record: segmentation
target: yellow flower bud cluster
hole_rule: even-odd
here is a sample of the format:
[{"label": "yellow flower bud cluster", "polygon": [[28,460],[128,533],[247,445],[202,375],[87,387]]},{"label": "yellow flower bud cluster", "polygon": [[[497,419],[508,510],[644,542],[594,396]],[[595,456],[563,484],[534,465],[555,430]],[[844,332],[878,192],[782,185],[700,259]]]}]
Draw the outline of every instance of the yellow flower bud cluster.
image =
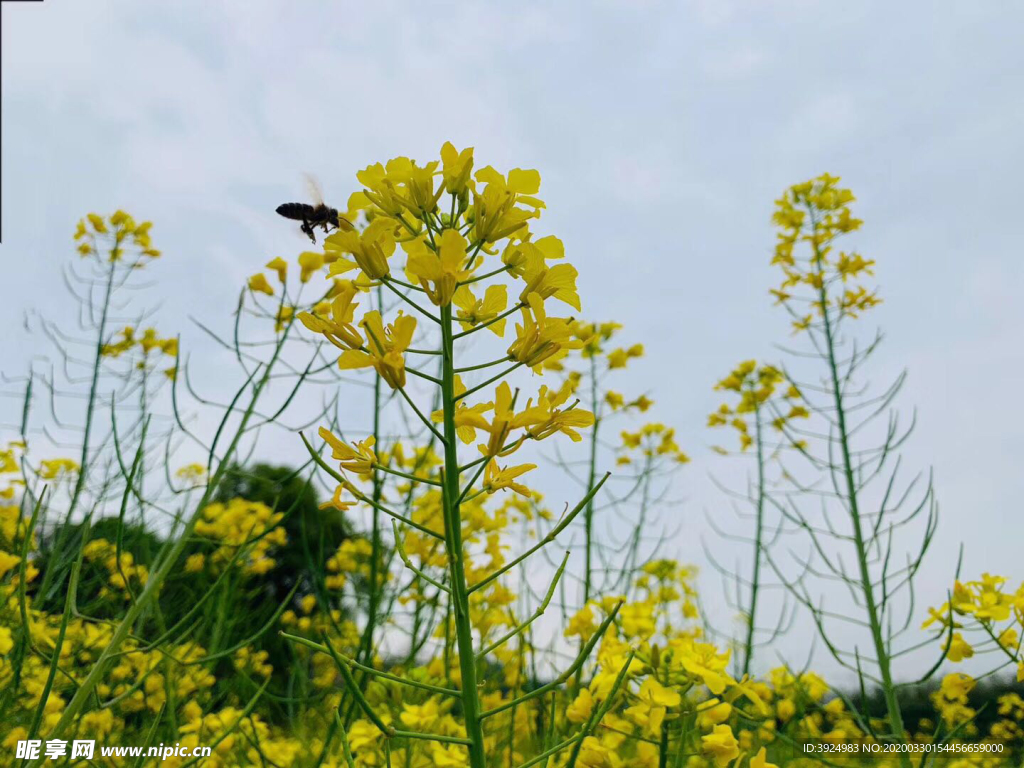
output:
[{"label": "yellow flower bud cluster", "polygon": [[153,223],[148,221],[137,223],[131,215],[119,209],[106,218],[93,212],[77,223],[74,239],[78,242],[78,252],[82,257],[93,256],[100,257],[100,245],[104,246],[107,258],[111,263],[130,260],[130,267],[135,268],[141,267],[149,260],[160,257],[160,251],[153,248],[150,232]]},{"label": "yellow flower bud cluster", "polygon": [[[853,216],[850,206],[855,199],[851,191],[839,186],[839,178],[825,174],[817,178],[792,186],[776,201],[773,222],[779,229],[772,264],[779,266],[785,277],[778,288],[770,290],[778,303],[785,305],[793,317],[794,330],[799,332],[823,322],[827,311],[837,315],[829,321],[833,325],[842,317],[856,318],[859,313],[880,303],[877,292],[861,284],[849,285],[863,275],[873,275],[874,261],[853,252],[834,252],[835,243],[839,238],[860,228],[862,221]],[[808,255],[800,255],[797,248],[801,243],[807,247]]]},{"label": "yellow flower bud cluster", "polygon": [[[754,360],[747,360],[740,363],[730,374],[715,385],[716,390],[735,393],[739,400],[733,404],[726,402],[708,416],[707,426],[713,428],[730,426],[738,432],[741,452],[748,450],[755,442],[757,430],[768,424],[781,433],[791,420],[809,418],[810,413],[803,403],[799,388],[788,380],[779,368],[769,364],[759,364]],[[717,453],[727,453],[726,449],[714,446]],[[755,428],[751,434],[750,418],[754,420]]]}]

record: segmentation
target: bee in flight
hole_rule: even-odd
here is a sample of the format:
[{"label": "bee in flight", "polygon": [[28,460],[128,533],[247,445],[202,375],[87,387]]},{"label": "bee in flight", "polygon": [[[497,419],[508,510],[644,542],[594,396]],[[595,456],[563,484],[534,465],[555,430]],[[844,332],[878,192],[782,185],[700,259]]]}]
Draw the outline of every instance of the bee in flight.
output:
[{"label": "bee in flight", "polygon": [[318,227],[328,234],[332,229],[342,228],[348,230],[352,229],[352,224],[339,215],[338,211],[324,203],[319,183],[312,176],[306,175],[306,182],[313,204],[292,202],[285,203],[277,207],[276,212],[286,218],[302,222],[300,229],[316,244],[314,229]]}]

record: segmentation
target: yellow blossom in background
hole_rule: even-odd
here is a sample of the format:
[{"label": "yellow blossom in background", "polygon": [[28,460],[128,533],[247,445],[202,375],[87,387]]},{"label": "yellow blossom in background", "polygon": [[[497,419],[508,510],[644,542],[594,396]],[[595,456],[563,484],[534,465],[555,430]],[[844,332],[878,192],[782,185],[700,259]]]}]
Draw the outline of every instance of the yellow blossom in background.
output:
[{"label": "yellow blossom in background", "polygon": [[295,311],[294,307],[286,305],[282,305],[278,311],[275,320],[275,331],[279,333],[290,325]]},{"label": "yellow blossom in background", "polygon": [[729,725],[716,725],[711,733],[702,737],[703,752],[711,758],[716,766],[725,766],[739,755],[738,743]]},{"label": "yellow blossom in background", "polygon": [[274,290],[267,280],[263,273],[256,273],[249,278],[248,285],[249,289],[254,292],[260,292],[270,296],[274,295]]},{"label": "yellow blossom in background", "polygon": [[[712,428],[731,427],[737,432],[742,453],[760,441],[762,449],[767,439],[762,430],[770,425],[775,432],[783,433],[792,420],[809,418],[810,412],[800,403],[801,393],[796,386],[787,381],[781,370],[770,364],[759,364],[754,360],[746,360],[737,365],[729,374],[715,385],[716,390],[734,393],[736,399],[735,403],[724,402],[708,416],[707,426]],[[726,453],[725,449],[719,447],[718,452]]]},{"label": "yellow blossom in background", "polygon": [[129,262],[129,266],[134,269],[144,266],[147,260],[158,258],[162,255],[159,250],[153,248],[150,233],[152,222],[146,221],[138,224],[131,215],[119,209],[107,218],[92,212],[79,222],[73,237],[78,244],[78,252],[83,257],[92,255],[102,259],[100,252],[101,246],[106,250],[108,263]]},{"label": "yellow blossom in background", "polygon": [[219,544],[209,558],[216,569],[230,562],[238,548],[242,549],[241,566],[247,574],[262,574],[274,568],[277,562],[270,556],[273,549],[286,543],[285,529],[279,525],[283,517],[283,512],[274,512],[264,504],[237,498],[225,503],[219,502],[207,505],[195,527],[197,534],[208,537]]},{"label": "yellow blossom in background", "polygon": [[175,472],[175,476],[192,486],[200,485],[205,480],[207,473],[206,467],[198,463],[192,463],[181,467]]},{"label": "yellow blossom in background", "polygon": [[74,460],[66,458],[59,459],[42,460],[39,470],[39,477],[42,479],[56,479],[60,477],[76,473],[80,470],[80,465]]},{"label": "yellow blossom in background", "polygon": [[[850,206],[855,199],[851,191],[839,186],[839,178],[824,174],[818,178],[793,186],[777,201],[773,221],[780,230],[772,262],[782,270],[784,278],[779,288],[772,291],[773,296],[791,312],[795,332],[805,331],[820,320],[826,311],[835,311],[839,317],[846,316],[856,318],[859,313],[880,303],[877,293],[862,285],[845,286],[863,275],[872,275],[873,262],[855,253],[833,252],[836,239],[860,228],[862,221],[853,217]],[[815,312],[808,314],[794,306],[798,302],[809,303]],[[808,256],[800,256],[797,245],[807,246]],[[839,291],[838,299],[833,296],[833,291]]]},{"label": "yellow blossom in background", "polygon": [[282,284],[286,283],[287,279],[288,264],[282,257],[276,257],[266,264],[266,268],[276,272],[278,279]]},{"label": "yellow blossom in background", "polygon": [[315,252],[306,251],[301,253],[298,258],[298,262],[300,267],[300,282],[305,283],[324,266],[325,260],[324,254]]},{"label": "yellow blossom in background", "polygon": [[750,768],[779,768],[776,764],[767,761],[767,751],[765,747],[761,747],[757,754],[750,759]]},{"label": "yellow blossom in background", "polygon": [[572,722],[577,723],[581,723],[587,720],[592,714],[594,705],[594,699],[589,689],[583,688],[576,698],[566,709],[566,717]]}]

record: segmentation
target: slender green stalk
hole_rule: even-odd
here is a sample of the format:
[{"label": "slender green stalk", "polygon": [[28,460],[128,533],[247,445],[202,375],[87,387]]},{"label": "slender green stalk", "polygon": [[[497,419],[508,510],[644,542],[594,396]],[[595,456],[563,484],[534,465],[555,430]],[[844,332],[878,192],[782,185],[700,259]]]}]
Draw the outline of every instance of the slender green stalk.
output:
[{"label": "slender green stalk", "polygon": [[530,618],[514,627],[498,639],[490,644],[479,652],[477,659],[481,660],[509,640],[525,631],[531,624],[543,615],[551,601],[566,565],[570,553],[567,551],[555,575],[543,600]]},{"label": "slender green stalk", "polygon": [[344,757],[349,768],[355,768],[355,764],[348,740],[346,729],[340,722],[340,717],[336,710],[334,724],[338,729],[342,745]]},{"label": "slender green stalk", "polygon": [[513,314],[518,311],[526,305],[520,302],[493,318],[487,321],[468,329],[453,335],[456,340],[472,334],[478,331],[488,327]]},{"label": "slender green stalk", "polygon": [[[370,580],[367,613],[367,622],[361,637],[357,657],[368,664],[372,658],[374,645],[373,640],[382,586],[379,570],[382,559],[382,544],[380,530],[380,504],[383,492],[383,479],[378,466],[374,465],[372,477],[372,522]],[[381,391],[382,378],[375,372],[374,379],[373,433],[374,443],[379,449],[380,435]],[[357,680],[360,690],[364,689],[368,679],[365,672],[361,672]],[[345,718],[346,726],[350,724],[355,711],[354,707],[350,707]],[[376,291],[378,307],[382,305],[382,297],[379,285]]]},{"label": "slender green stalk", "polygon": [[442,322],[435,315],[414,302],[406,295],[393,286],[390,278],[385,277],[381,282],[404,301],[414,307],[424,316],[437,323]]},{"label": "slender green stalk", "polygon": [[446,696],[460,697],[461,693],[456,690],[433,685],[405,678],[366,666],[337,652],[331,653],[331,649],[326,645],[319,644],[306,638],[281,631],[279,635],[291,641],[322,653],[331,655],[334,660],[373,676],[418,689]]},{"label": "slender green stalk", "polygon": [[[892,677],[890,652],[883,635],[881,618],[868,563],[868,552],[863,532],[858,497],[858,490],[851,456],[850,437],[846,422],[846,412],[835,349],[835,342],[831,320],[828,309],[828,299],[823,272],[823,257],[818,243],[812,240],[819,278],[818,298],[823,319],[826,353],[842,460],[842,465],[847,494],[848,508],[853,530],[853,542],[855,547],[860,580],[860,587],[864,596],[865,608],[876,655],[889,722],[894,738],[902,744],[907,739],[901,711]],[[908,754],[900,752],[901,764],[907,768],[911,765]]]},{"label": "slender green stalk", "polygon": [[761,410],[754,396],[754,409],[757,475],[757,488],[755,522],[755,534],[753,564],[748,607],[746,613],[747,622],[743,661],[741,674],[745,676],[749,674],[754,653],[757,605],[760,591],[761,569],[763,558],[764,500],[765,486],[762,424]]},{"label": "slender green stalk", "polygon": [[[432,478],[425,478],[381,465],[375,465],[374,471],[381,471],[381,472],[406,479],[414,483],[421,483],[427,485],[441,487],[441,482]],[[375,501],[379,503],[380,497],[380,493],[375,490]]]},{"label": "slender green stalk", "polygon": [[[90,457],[90,441],[97,401],[99,378],[102,366],[103,352],[106,340],[106,332],[117,262],[110,260],[108,267],[99,325],[96,334],[95,349],[91,372],[90,387],[85,408],[85,419],[79,463],[79,470],[66,514],[65,519],[70,522],[83,493],[87,476]],[[48,590],[57,568],[50,567],[45,569],[42,581],[36,593],[43,596],[48,595]],[[53,548],[55,552],[61,551],[72,526],[64,525]]]},{"label": "slender green stalk", "polygon": [[[594,488],[596,479],[597,463],[598,434],[600,423],[597,387],[596,354],[591,354],[590,361],[590,383],[591,409],[594,414],[594,423],[591,430],[587,489],[588,493]],[[585,605],[590,599],[592,584],[593,516],[594,518],[594,495],[588,501],[584,514],[585,534],[585,563],[583,604]]]},{"label": "slender green stalk", "polygon": [[619,602],[597,628],[594,634],[585,644],[574,660],[557,678],[510,701],[506,701],[482,713],[482,718],[489,718],[529,700],[545,694],[559,687],[567,681],[580,669],[603,636],[616,617],[623,603]]},{"label": "slender green stalk", "polygon": [[[65,600],[65,604],[57,637],[55,643],[45,684],[40,696],[38,705],[35,712],[29,729],[28,738],[34,739],[42,722],[46,706],[54,681],[59,664],[64,640],[68,624],[72,611],[73,594],[77,589],[78,575],[80,571],[84,546],[84,541],[80,548],[71,574],[69,588]],[[29,631],[28,624],[25,630]]]},{"label": "slender green stalk", "polygon": [[[254,708],[270,682],[270,677],[259,688],[230,727],[221,732],[213,742],[204,746],[208,746],[214,749],[226,738],[237,730],[243,721],[248,718]],[[197,756],[182,765],[181,768],[186,768],[199,762],[204,758]]]},{"label": "slender green stalk", "polygon": [[414,565],[405,550],[402,534],[396,521],[392,520],[394,534],[396,546],[400,557],[404,564],[416,575],[427,583],[445,593],[450,594],[450,589],[425,573]]},{"label": "slender green stalk", "polygon": [[334,660],[347,688],[360,708],[377,728],[388,737],[394,736],[395,730],[383,721],[366,699],[361,689],[354,679],[348,666],[337,656],[325,633],[321,637],[327,650]]},{"label": "slender green stalk", "polygon": [[510,358],[505,356],[485,363],[467,366],[456,369],[456,373],[463,373],[481,370],[503,363],[508,362]]},{"label": "slender green stalk", "polygon": [[578,735],[578,738],[565,768],[572,768],[576,765],[582,743],[593,731],[615,704],[618,691],[624,683],[636,652],[634,650],[629,653],[622,668],[617,675],[606,699],[600,706],[596,707]]},{"label": "slender green stalk", "polygon": [[486,759],[477,682],[476,656],[473,639],[467,583],[465,573],[459,500],[460,496],[460,480],[457,433],[454,419],[457,400],[454,387],[455,367],[451,304],[441,307],[442,351],[442,398],[444,445],[444,486],[443,499],[446,544],[450,573],[450,585],[461,678],[462,701],[470,764],[474,768],[486,768]]},{"label": "slender green stalk", "polygon": [[[280,354],[287,336],[287,331],[282,335],[259,381],[254,387],[248,406],[226,451],[194,511],[164,557],[150,575],[144,588],[125,613],[112,634],[110,641],[100,653],[87,675],[81,682],[50,734],[50,738],[62,738],[76,721],[94,690],[144,610],[157,596],[165,580],[178,563],[202,514],[202,510],[213,494],[223,476],[253,414],[260,395],[270,379],[271,371]],[[214,452],[211,446],[211,462]],[[224,417],[229,416],[233,406]],[[255,706],[255,698],[250,705]]]},{"label": "slender green stalk", "polygon": [[506,265],[491,271],[471,278],[463,281],[459,281],[458,285],[461,286],[467,285],[487,279],[505,272],[511,269],[510,265]]},{"label": "slender green stalk", "polygon": [[167,708],[167,703],[161,705],[160,709],[152,719],[152,723],[146,734],[142,752],[134,763],[135,768],[140,768],[144,765],[146,753],[153,744],[157,730],[164,712]]},{"label": "slender green stalk", "polygon": [[92,426],[96,400],[98,393],[98,381],[101,368],[107,323],[116,267],[116,262],[111,260],[109,265],[100,322],[97,332],[95,355],[91,375],[90,389],[86,409],[86,418],[82,442],[82,449],[79,463],[80,469],[72,495],[67,514],[68,519],[70,519],[83,491],[88,468],[89,452],[89,440]]},{"label": "slender green stalk", "polygon": [[300,432],[300,437],[314,462],[338,482],[346,485],[347,490],[358,500],[369,504],[374,508],[407,525],[427,535],[440,541],[445,540],[443,535],[429,528],[391,510],[375,502],[370,498],[360,493],[357,488],[349,484],[343,476],[327,464],[311,445],[305,436]]},{"label": "slender green stalk", "polygon": [[[504,378],[509,374],[523,365],[523,362],[517,362],[500,373],[469,389],[459,395],[455,396],[453,402],[463,399],[483,389],[491,384]],[[450,321],[451,312],[449,308],[448,316]],[[450,322],[448,327],[450,330]],[[449,341],[451,340],[449,335]]]},{"label": "slender green stalk", "polygon": [[[594,415],[594,422],[590,435],[587,488],[589,497],[584,510],[584,549],[583,606],[586,606],[590,599],[592,588],[593,529],[595,486],[597,463],[598,435],[600,423],[596,358],[596,354],[591,354],[589,362],[590,366],[590,386],[591,410]],[[577,672],[574,683],[576,688],[581,687],[583,670],[582,665]]]},{"label": "slender green stalk", "polygon": [[584,508],[587,503],[600,489],[606,480],[610,477],[610,473],[606,473],[602,478],[577,505],[574,509],[565,514],[559,522],[536,544],[517,557],[475,584],[469,590],[470,594],[477,591],[504,574],[556,539],[559,534],[567,527]]},{"label": "slender green stalk", "polygon": [[[18,566],[18,599],[22,632],[10,663],[13,670],[12,683],[4,690],[3,705],[0,709],[0,714],[6,714],[9,705],[15,702],[20,685],[26,652],[32,646],[31,627],[28,611],[27,586],[27,576],[28,554],[33,532],[37,523],[49,489],[45,485],[34,504],[31,516],[25,523],[24,537],[22,541]],[[18,527],[22,524],[23,517],[18,517]]]}]

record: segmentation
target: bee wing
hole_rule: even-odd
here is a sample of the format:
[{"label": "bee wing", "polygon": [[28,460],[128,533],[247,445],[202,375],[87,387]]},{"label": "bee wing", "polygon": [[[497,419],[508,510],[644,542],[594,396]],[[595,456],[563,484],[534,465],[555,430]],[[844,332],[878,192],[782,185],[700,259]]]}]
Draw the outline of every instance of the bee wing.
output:
[{"label": "bee wing", "polygon": [[307,193],[311,204],[315,207],[324,204],[322,187],[318,179],[313,175],[305,172],[304,177]]}]

